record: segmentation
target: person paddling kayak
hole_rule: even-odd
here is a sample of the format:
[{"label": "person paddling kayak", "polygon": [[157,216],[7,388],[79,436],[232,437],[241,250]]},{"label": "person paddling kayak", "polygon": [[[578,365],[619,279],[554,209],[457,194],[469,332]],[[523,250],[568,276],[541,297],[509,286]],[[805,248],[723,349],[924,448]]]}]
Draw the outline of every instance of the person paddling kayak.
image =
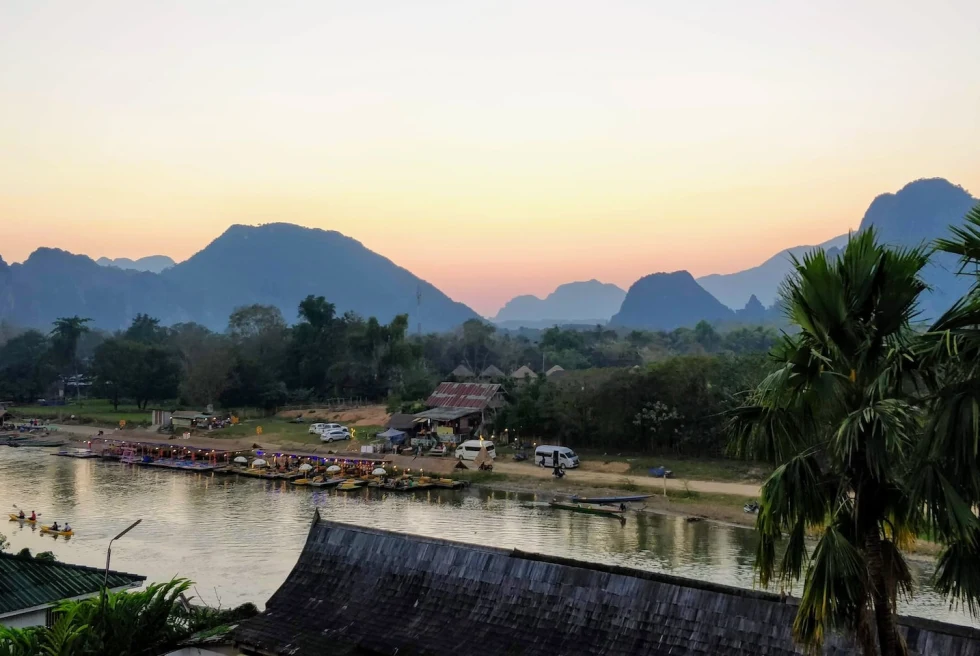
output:
[{"label": "person paddling kayak", "polygon": [[61,529],[56,521],[55,521],[50,528],[50,530],[56,532],[61,531]]},{"label": "person paddling kayak", "polygon": [[19,519],[25,519],[26,517],[26,515],[24,511],[22,510],[20,510],[18,515]]},{"label": "person paddling kayak", "polygon": [[32,510],[31,516],[30,517],[30,521],[36,521],[37,519],[37,517],[35,511]]}]

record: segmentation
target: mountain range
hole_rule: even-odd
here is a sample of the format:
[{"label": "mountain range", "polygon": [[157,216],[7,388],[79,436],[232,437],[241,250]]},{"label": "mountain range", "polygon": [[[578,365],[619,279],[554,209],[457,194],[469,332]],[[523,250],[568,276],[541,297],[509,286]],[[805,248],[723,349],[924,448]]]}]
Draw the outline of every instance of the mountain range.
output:
[{"label": "mountain range", "polygon": [[593,325],[607,322],[611,316],[618,311],[627,292],[616,285],[592,279],[588,281],[567,283],[559,286],[551,293],[543,299],[532,295],[517,296],[506,303],[491,320],[496,324],[505,326],[516,321],[527,327],[536,327],[529,324],[552,325],[557,323]]},{"label": "mountain range", "polygon": [[351,311],[387,322],[399,313],[408,313],[412,330],[439,331],[451,329],[478,315],[467,306],[452,300],[432,285],[340,233],[280,223],[257,226],[233,225],[198,254],[159,273],[121,269],[115,266],[101,266],[89,257],[49,248],[38,248],[24,263],[8,265],[0,258],[0,317],[20,326],[49,327],[56,317],[76,315],[92,318],[95,326],[110,330],[126,327],[138,312],[159,318],[164,325],[193,321],[220,331],[225,328],[229,314],[236,307],[257,303],[278,306],[288,322],[296,319],[298,303],[309,294],[322,295],[337,306],[338,313]]},{"label": "mountain range", "polygon": [[110,266],[128,270],[143,271],[155,273],[159,273],[170,267],[175,266],[176,262],[168,256],[162,255],[153,255],[134,260],[127,258],[118,258],[112,259],[105,257],[101,257],[95,262],[101,266]]},{"label": "mountain range", "polygon": [[[220,331],[235,307],[258,303],[279,307],[287,321],[295,320],[299,301],[309,294],[322,295],[337,306],[338,314],[349,311],[387,321],[401,313],[409,314],[411,330],[446,331],[479,316],[464,304],[452,300],[434,286],[349,237],[336,232],[279,223],[256,226],[233,225],[201,251],[180,264],[162,255],[139,260],[92,258],[52,248],[39,248],[20,264],[7,264],[0,257],[0,319],[22,326],[47,328],[56,317],[76,315],[92,318],[96,327],[111,330],[125,327],[137,313],[148,313],[166,325],[194,321]],[[760,323],[779,318],[775,303],[781,282],[791,270],[791,259],[820,246],[833,252],[845,245],[849,235],[840,235],[815,246],[800,246],[782,251],[755,267],[732,274],[706,276],[697,280],[687,271],[646,275],[626,290],[594,280],[564,284],[543,299],[523,295],[508,301],[493,320],[503,327],[609,323],[616,326],[661,329],[695,325],[698,321]],[[905,247],[922,245],[947,234],[950,224],[959,224],[977,200],[963,189],[942,179],[923,179],[874,199],[857,229],[875,228],[883,242]],[[942,254],[934,257],[923,275],[930,288],[920,303],[923,318],[935,317],[969,289],[970,279],[956,275],[956,259]]]},{"label": "mountain range", "polygon": [[[874,227],[883,242],[896,246],[912,247],[926,244],[939,237],[947,236],[949,226],[961,224],[966,213],[980,201],[962,188],[940,178],[913,181],[895,193],[886,193],[874,198],[858,226],[859,231]],[[840,249],[847,243],[848,235],[843,234],[815,246],[799,246],[782,251],[756,267],[730,274],[714,274],[699,278],[698,283],[731,308],[742,307],[753,293],[766,305],[771,305],[777,298],[779,285],[792,268],[791,255],[799,258],[815,248]],[[969,288],[969,281],[957,275],[955,257],[939,254],[933,257],[923,276],[933,288],[923,296],[921,306],[924,314],[935,316],[945,310]]]}]

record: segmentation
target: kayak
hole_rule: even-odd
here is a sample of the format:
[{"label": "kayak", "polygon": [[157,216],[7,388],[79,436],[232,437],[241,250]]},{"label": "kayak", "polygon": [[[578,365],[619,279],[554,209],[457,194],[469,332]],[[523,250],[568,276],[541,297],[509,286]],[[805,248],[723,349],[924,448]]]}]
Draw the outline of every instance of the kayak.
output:
[{"label": "kayak", "polygon": [[43,526],[41,528],[41,533],[45,533],[62,536],[69,537],[73,535],[73,530],[65,531],[54,531],[51,527]]},{"label": "kayak", "polygon": [[571,497],[571,502],[576,503],[609,504],[625,503],[639,501],[649,498],[653,495],[646,495],[625,496],[615,497],[610,497],[592,498],[575,496]]},{"label": "kayak", "polygon": [[337,489],[347,491],[359,489],[363,486],[363,482],[359,481],[352,481],[348,480],[338,486]]},{"label": "kayak", "polygon": [[37,520],[33,520],[28,517],[21,518],[16,514],[9,514],[10,521],[17,521],[24,522],[32,524],[36,524]]},{"label": "kayak", "polygon": [[304,478],[300,479],[295,479],[290,482],[294,485],[302,486],[309,485],[311,481],[309,480],[311,479]]},{"label": "kayak", "polygon": [[569,510],[575,512],[604,516],[614,517],[618,519],[625,519],[622,511],[610,508],[603,508],[595,506],[586,506],[575,504],[552,501],[548,504],[553,508]]}]

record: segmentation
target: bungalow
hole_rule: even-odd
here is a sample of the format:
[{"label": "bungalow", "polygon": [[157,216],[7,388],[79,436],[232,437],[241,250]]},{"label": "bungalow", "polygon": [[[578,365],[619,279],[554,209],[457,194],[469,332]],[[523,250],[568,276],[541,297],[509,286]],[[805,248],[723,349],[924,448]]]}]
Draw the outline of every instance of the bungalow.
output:
[{"label": "bungalow", "polygon": [[463,364],[459,364],[451,373],[452,376],[458,379],[470,379],[474,377],[473,372],[467,367]]},{"label": "bungalow", "polygon": [[[0,552],[0,626],[15,628],[52,625],[51,610],[62,601],[83,599],[97,595],[101,592],[106,570],[51,561],[44,561]],[[109,570],[108,589],[114,592],[141,586],[146,577]]]}]

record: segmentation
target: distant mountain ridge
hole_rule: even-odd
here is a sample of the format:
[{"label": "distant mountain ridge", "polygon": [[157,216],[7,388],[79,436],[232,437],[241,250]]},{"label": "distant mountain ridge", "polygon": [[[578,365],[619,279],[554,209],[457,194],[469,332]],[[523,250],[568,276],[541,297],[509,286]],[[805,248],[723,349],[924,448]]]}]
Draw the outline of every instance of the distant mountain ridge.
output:
[{"label": "distant mountain ridge", "polygon": [[[138,312],[152,315],[166,325],[192,321],[223,331],[234,307],[256,303],[278,306],[288,322],[296,321],[298,303],[308,294],[321,295],[337,306],[338,315],[349,310],[387,322],[397,314],[408,313],[412,332],[420,325],[425,332],[449,330],[479,315],[462,303],[454,302],[432,285],[340,233],[279,223],[256,227],[234,225],[195,256],[158,274],[99,265],[89,257],[56,249],[39,248],[22,264],[7,265],[0,258],[0,318],[22,326],[48,328],[56,317],[76,315],[92,318],[95,326],[111,330],[125,327]],[[417,312],[416,293],[421,291],[421,313]]]},{"label": "distant mountain ridge", "polygon": [[[980,201],[961,187],[941,178],[911,181],[897,192],[881,194],[872,201],[860,223],[858,231],[874,226],[882,242],[901,247],[927,245],[934,239],[949,235],[949,225],[960,225],[967,212]],[[799,257],[816,248],[841,249],[846,245],[849,235],[840,235],[816,246],[800,246],[782,251],[756,267],[730,274],[713,274],[697,279],[701,285],[729,307],[741,307],[753,293],[767,306],[775,302],[781,282],[791,270],[790,254]],[[945,254],[936,254],[922,275],[932,288],[922,296],[920,306],[924,317],[936,316],[952,305],[969,287],[969,280],[956,275],[956,258]]]},{"label": "distant mountain ridge", "polygon": [[573,282],[560,285],[544,299],[531,295],[517,296],[506,303],[491,320],[496,323],[514,326],[524,322],[540,326],[550,322],[554,324],[587,324],[606,323],[619,309],[626,295],[626,291],[611,283],[604,283],[593,279],[587,281]]},{"label": "distant mountain ridge", "polygon": [[702,320],[713,322],[735,319],[735,312],[723,304],[698,284],[688,271],[676,271],[671,273],[655,273],[642,277],[630,287],[618,313],[611,318],[610,325],[657,330],[672,330],[679,327],[692,326]]},{"label": "distant mountain ridge", "polygon": [[101,266],[113,266],[122,269],[128,270],[145,271],[155,273],[160,273],[165,269],[173,266],[177,263],[170,256],[160,255],[153,255],[134,260],[127,258],[118,258],[112,259],[105,257],[101,257],[95,262]]}]

